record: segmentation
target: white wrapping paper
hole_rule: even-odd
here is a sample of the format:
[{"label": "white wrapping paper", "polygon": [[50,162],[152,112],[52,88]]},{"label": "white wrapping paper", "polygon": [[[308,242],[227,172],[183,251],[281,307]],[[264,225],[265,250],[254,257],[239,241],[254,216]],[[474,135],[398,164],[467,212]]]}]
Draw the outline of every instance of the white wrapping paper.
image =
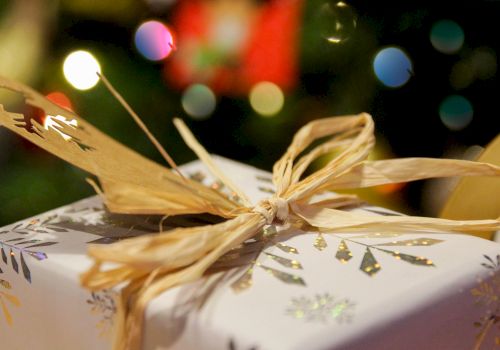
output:
[{"label": "white wrapping paper", "polygon": [[[143,349],[456,349],[473,349],[478,335],[485,334],[480,347],[488,350],[500,335],[499,322],[490,321],[500,315],[500,244],[465,235],[418,232],[381,237],[375,232],[368,234],[323,234],[324,242],[313,232],[303,234],[287,231],[283,237],[270,240],[257,257],[247,259],[247,265],[213,274],[198,282],[170,290],[154,300],[147,310]],[[106,243],[143,233],[159,231],[158,218],[121,216],[108,214],[97,196],[0,229],[1,258],[0,263],[0,349],[109,349],[111,345],[112,317],[115,308],[112,289],[92,294],[79,286],[79,277],[91,264],[85,254],[88,243]],[[269,196],[272,186],[269,173],[216,156],[217,165],[255,202]],[[204,184],[218,186],[200,162],[194,162],[180,168],[187,175],[205,174]],[[248,266],[253,266],[251,286],[236,293],[231,286],[248,272]],[[398,215],[382,208],[366,206],[358,209],[374,215]]]}]

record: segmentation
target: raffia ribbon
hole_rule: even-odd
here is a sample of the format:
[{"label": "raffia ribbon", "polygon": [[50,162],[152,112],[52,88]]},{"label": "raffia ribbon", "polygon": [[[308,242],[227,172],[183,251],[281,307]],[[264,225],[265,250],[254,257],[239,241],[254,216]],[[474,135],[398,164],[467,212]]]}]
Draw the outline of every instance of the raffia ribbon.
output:
[{"label": "raffia ribbon", "polygon": [[[309,123],[298,131],[286,152],[273,168],[273,180],[277,194],[254,206],[239,188],[219,170],[209,155],[180,119],[173,121],[186,142],[214,175],[239,196],[241,203],[234,201],[211,189],[189,179],[183,179],[165,168],[144,158],[105,135],[78,116],[53,104],[42,96],[26,86],[0,78],[0,86],[23,94],[27,103],[42,109],[48,115],[59,115],[78,122],[78,128],[59,121],[57,130],[48,129],[31,119],[31,130],[21,123],[22,115],[5,111],[0,104],[0,124],[71,163],[99,177],[101,188],[96,186],[109,210],[116,213],[169,215],[206,212],[228,218],[224,223],[200,227],[175,229],[171,231],[128,239],[106,246],[98,245],[90,246],[88,253],[95,263],[81,278],[82,285],[94,291],[123,284],[115,320],[114,349],[138,350],[141,346],[145,309],[151,300],[168,289],[199,279],[211,265],[227,252],[260,233],[263,227],[270,224],[287,224],[299,227],[308,224],[323,232],[396,231],[457,231],[500,230],[500,220],[459,221],[409,216],[371,216],[340,210],[357,202],[353,195],[334,195],[329,199],[315,202],[314,196],[329,190],[352,189],[438,177],[459,176],[500,176],[500,167],[490,164],[467,161],[424,158],[414,158],[368,161],[367,157],[374,145],[374,124],[370,115],[366,114],[320,119]],[[315,159],[326,154],[337,155],[321,168],[304,178],[304,173]],[[63,139],[61,133],[70,137]]]},{"label": "raffia ribbon", "polygon": [[[297,133],[285,154],[273,167],[273,180],[277,194],[255,206],[250,205],[245,195],[218,170],[208,154],[196,141],[184,124],[179,119],[174,122],[187,143],[215,175],[247,202],[242,206],[236,203],[228,221],[217,225],[193,228],[183,228],[164,233],[127,240],[110,246],[94,246],[89,249],[89,255],[96,260],[95,266],[82,277],[82,284],[92,289],[109,288],[127,280],[128,284],[124,289],[119,309],[115,349],[140,349],[145,308],[151,300],[167,289],[199,279],[210,266],[222,255],[259,233],[266,224],[305,223],[327,232],[372,231],[376,232],[417,230],[450,231],[492,230],[500,228],[500,222],[495,220],[467,221],[456,221],[417,217],[366,216],[335,209],[352,203],[352,196],[338,195],[327,201],[312,203],[313,196],[331,189],[356,188],[435,177],[465,175],[500,175],[500,168],[492,165],[465,161],[416,158],[375,161],[365,161],[374,144],[374,126],[371,116],[364,114],[323,119],[311,122]],[[337,156],[321,169],[301,180],[302,175],[311,163],[320,156],[331,152],[338,152]],[[298,156],[316,140],[326,137],[331,139],[314,148],[297,160]],[[119,263],[120,267],[107,270],[99,268],[103,262]]]}]

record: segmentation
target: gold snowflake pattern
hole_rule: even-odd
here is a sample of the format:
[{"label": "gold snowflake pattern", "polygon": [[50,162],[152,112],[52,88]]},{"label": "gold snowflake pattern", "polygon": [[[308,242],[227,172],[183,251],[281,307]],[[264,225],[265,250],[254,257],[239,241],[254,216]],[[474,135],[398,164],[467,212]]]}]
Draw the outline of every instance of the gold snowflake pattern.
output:
[{"label": "gold snowflake pattern", "polygon": [[354,303],[347,299],[338,299],[328,293],[318,294],[312,297],[303,296],[292,299],[289,306],[286,311],[286,314],[294,318],[303,320],[307,322],[321,323],[325,324],[334,320],[339,323],[350,322],[353,317],[353,309],[356,307]]},{"label": "gold snowflake pattern", "polygon": [[500,347],[500,253],[494,258],[484,255],[485,261],[481,265],[488,270],[488,279],[479,278],[477,287],[472,289],[471,293],[475,300],[476,305],[483,307],[486,310],[484,314],[474,325],[479,331],[476,337],[476,345],[474,349],[480,349],[483,342],[488,334],[496,329],[495,344]]}]

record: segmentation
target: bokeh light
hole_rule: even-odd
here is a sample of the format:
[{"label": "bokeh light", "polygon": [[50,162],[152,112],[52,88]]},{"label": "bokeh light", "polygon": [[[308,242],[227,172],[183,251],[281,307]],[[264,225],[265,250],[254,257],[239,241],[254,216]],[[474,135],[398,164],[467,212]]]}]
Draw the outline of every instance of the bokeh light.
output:
[{"label": "bokeh light", "polygon": [[47,100],[48,99],[59,106],[69,110],[73,110],[73,107],[71,102],[69,98],[63,93],[58,91],[53,91],[55,92],[48,93],[46,96]]},{"label": "bokeh light", "polygon": [[495,51],[488,47],[481,47],[477,48],[472,52],[470,60],[476,77],[482,80],[490,79],[494,77],[497,71],[497,59]]},{"label": "bokeh light", "polygon": [[470,60],[466,60],[464,59],[454,64],[451,70],[450,77],[450,84],[454,89],[458,90],[463,89],[467,87],[474,81],[475,77],[474,70]]},{"label": "bokeh light", "polygon": [[383,195],[387,195],[399,192],[404,188],[406,187],[407,183],[394,183],[392,184],[388,184],[376,186],[374,188],[375,191]]},{"label": "bokeh light", "polygon": [[174,42],[172,33],[166,25],[158,21],[151,20],[141,24],[136,31],[135,36],[135,44],[137,49],[143,56],[149,60],[154,61],[162,60],[169,56],[174,48]]},{"label": "bokeh light", "polygon": [[462,159],[467,160],[476,161],[484,150],[485,148],[479,145],[472,145],[465,150],[461,158]]},{"label": "bokeh light", "polygon": [[451,130],[456,131],[464,129],[472,121],[473,115],[473,107],[471,103],[465,97],[458,95],[451,95],[444,99],[439,108],[439,112],[440,118],[444,125]]},{"label": "bokeh light", "polygon": [[451,20],[440,20],[433,25],[431,29],[430,38],[432,44],[435,49],[443,53],[447,54],[451,54],[455,53],[460,50],[464,42],[464,33],[461,27],[455,22]]},{"label": "bokeh light", "polygon": [[357,24],[357,15],[353,8],[343,1],[337,1],[327,0],[320,5],[317,16],[317,22],[320,27],[321,34],[328,42],[336,44],[343,42],[353,35]]},{"label": "bokeh light", "polygon": [[81,90],[87,90],[95,86],[99,80],[97,73],[101,73],[101,69],[98,61],[89,51],[79,50],[71,53],[65,58],[63,66],[63,72],[66,79],[74,88]]},{"label": "bokeh light", "polygon": [[496,75],[497,67],[497,59],[495,51],[488,47],[480,47],[475,49],[469,54],[453,65],[450,75],[450,83],[452,87],[458,90],[466,88],[478,79],[483,80],[487,80],[492,78]]},{"label": "bokeh light", "polygon": [[259,82],[251,88],[249,99],[252,108],[259,114],[267,117],[272,116],[276,114],[283,108],[284,102],[284,95],[280,87],[275,84],[271,82]]},{"label": "bokeh light", "polygon": [[[45,95],[46,98],[57,105],[68,110],[73,111],[73,106],[69,98],[63,93],[58,91],[54,91],[49,93]],[[46,122],[47,116],[44,110],[39,108],[35,108],[34,111],[36,117],[35,119],[40,123],[46,127]]]},{"label": "bokeh light", "polygon": [[375,74],[380,81],[385,85],[391,87],[399,87],[405,84],[410,79],[412,72],[412,63],[410,59],[401,49],[394,47],[389,47],[381,50],[376,54],[373,64]]},{"label": "bokeh light", "polygon": [[184,92],[182,97],[181,102],[183,108],[187,114],[195,119],[199,119],[199,120],[207,118],[214,110],[216,106],[216,97],[212,90],[208,86],[201,84],[193,84],[187,88]]}]

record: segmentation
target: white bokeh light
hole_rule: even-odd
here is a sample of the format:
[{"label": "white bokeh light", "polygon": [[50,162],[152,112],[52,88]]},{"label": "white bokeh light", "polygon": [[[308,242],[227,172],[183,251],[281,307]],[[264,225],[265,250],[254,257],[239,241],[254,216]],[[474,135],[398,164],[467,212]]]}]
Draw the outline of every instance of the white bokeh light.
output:
[{"label": "white bokeh light", "polygon": [[67,81],[75,88],[81,90],[87,90],[95,86],[99,80],[97,73],[101,73],[101,68],[96,58],[90,53],[83,50],[71,52],[64,60],[63,69],[64,75]]}]

